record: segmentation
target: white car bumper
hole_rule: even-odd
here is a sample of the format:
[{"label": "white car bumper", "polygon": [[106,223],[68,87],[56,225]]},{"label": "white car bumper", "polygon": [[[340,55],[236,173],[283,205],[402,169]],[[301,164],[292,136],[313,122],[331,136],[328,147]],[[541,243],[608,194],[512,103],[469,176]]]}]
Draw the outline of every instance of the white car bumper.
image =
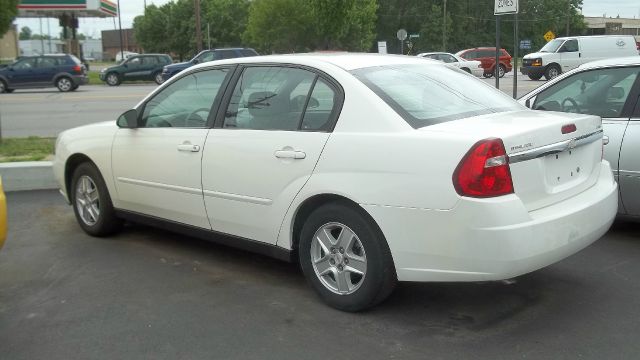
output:
[{"label": "white car bumper", "polygon": [[368,205],[362,205],[375,219],[385,235],[391,250],[399,281],[482,281],[507,279],[536,270],[568,257],[597,240],[608,230],[616,215],[618,194],[609,164],[603,161],[599,179],[594,186],[574,197],[541,209],[528,212],[518,197],[513,195],[490,199],[478,199],[462,198],[456,207],[448,211]]},{"label": "white car bumper", "polygon": [[482,77],[484,73],[484,69],[480,67],[475,68],[471,69],[472,74],[477,77]]}]

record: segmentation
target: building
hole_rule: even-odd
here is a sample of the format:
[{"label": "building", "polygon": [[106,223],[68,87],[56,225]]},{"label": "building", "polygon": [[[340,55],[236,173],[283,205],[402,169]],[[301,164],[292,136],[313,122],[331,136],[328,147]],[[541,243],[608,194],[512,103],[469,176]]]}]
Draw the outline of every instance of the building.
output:
[{"label": "building", "polygon": [[[67,41],[56,39],[49,40],[45,39],[43,40],[19,40],[19,51],[21,56],[29,56],[45,54],[63,53],[67,53],[68,46]],[[103,61],[102,44],[101,39],[86,39],[84,40],[79,40],[81,52],[83,58],[88,58],[99,61]]]},{"label": "building", "polygon": [[[119,30],[106,30],[102,32],[102,48],[105,58],[104,60],[114,60],[117,54],[121,51]],[[142,48],[140,47],[135,39],[133,29],[122,29],[122,40],[123,42],[122,47],[124,51],[139,53],[142,53]]]},{"label": "building", "polygon": [[18,39],[18,34],[16,26],[12,25],[9,29],[0,39],[0,61],[12,60],[19,56]]},{"label": "building", "polygon": [[636,41],[640,41],[640,19],[623,18],[615,17],[617,18],[607,17],[585,17],[584,18],[588,28],[587,33],[589,35],[631,35],[635,36]]}]

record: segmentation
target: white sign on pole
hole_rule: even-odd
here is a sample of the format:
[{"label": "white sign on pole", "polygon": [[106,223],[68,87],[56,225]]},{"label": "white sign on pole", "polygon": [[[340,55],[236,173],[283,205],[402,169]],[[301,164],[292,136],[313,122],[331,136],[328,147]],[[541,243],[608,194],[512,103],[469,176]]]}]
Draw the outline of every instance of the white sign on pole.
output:
[{"label": "white sign on pole", "polygon": [[386,41],[378,41],[378,53],[383,54],[387,54],[387,45]]},{"label": "white sign on pole", "polygon": [[519,0],[495,0],[494,15],[517,14],[518,12],[518,6]]}]

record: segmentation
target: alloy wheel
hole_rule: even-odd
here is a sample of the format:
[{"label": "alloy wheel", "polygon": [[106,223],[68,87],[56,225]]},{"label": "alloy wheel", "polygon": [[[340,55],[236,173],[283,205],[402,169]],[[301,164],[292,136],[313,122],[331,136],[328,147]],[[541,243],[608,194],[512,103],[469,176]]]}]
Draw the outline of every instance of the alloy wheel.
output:
[{"label": "alloy wheel", "polygon": [[98,188],[93,180],[89,176],[83,175],[77,182],[75,194],[75,205],[82,221],[88,226],[92,226],[96,224],[100,217],[100,204]]},{"label": "alloy wheel", "polygon": [[107,83],[110,85],[114,86],[118,84],[118,77],[117,75],[112,73],[107,76]]},{"label": "alloy wheel", "polygon": [[71,80],[65,77],[58,80],[57,86],[59,90],[64,92],[68,91],[72,89],[73,85],[71,82]]},{"label": "alloy wheel", "polygon": [[312,240],[310,249],[312,266],[317,277],[326,288],[334,293],[341,295],[351,294],[358,290],[365,279],[367,268],[366,254],[363,245],[355,232],[345,225],[337,222],[332,222],[321,226],[316,232]]}]

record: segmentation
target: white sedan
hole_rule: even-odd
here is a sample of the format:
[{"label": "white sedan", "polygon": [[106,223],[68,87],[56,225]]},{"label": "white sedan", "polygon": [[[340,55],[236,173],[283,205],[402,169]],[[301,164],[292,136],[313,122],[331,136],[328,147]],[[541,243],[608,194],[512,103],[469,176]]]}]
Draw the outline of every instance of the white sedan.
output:
[{"label": "white sedan", "polygon": [[441,52],[429,52],[425,53],[420,53],[415,56],[420,57],[427,58],[439,61],[444,62],[447,66],[460,69],[473,75],[477,77],[482,77],[485,71],[482,67],[480,61],[472,60],[467,60],[457,55],[449,53]]},{"label": "white sedan", "polygon": [[397,281],[480,281],[506,279],[539,269],[573,254],[601,237],[611,225],[617,209],[617,188],[608,162],[602,160],[602,125],[598,116],[536,112],[528,109],[483,82],[439,64],[412,57],[368,54],[318,54],[242,58],[212,62],[192,67],[163,84],[117,120],[64,131],[57,139],[54,171],[62,193],[71,204],[82,230],[99,237],[115,233],[124,220],[146,223],[298,263],[312,286],[329,305],[354,312],[370,307],[387,298]]}]

